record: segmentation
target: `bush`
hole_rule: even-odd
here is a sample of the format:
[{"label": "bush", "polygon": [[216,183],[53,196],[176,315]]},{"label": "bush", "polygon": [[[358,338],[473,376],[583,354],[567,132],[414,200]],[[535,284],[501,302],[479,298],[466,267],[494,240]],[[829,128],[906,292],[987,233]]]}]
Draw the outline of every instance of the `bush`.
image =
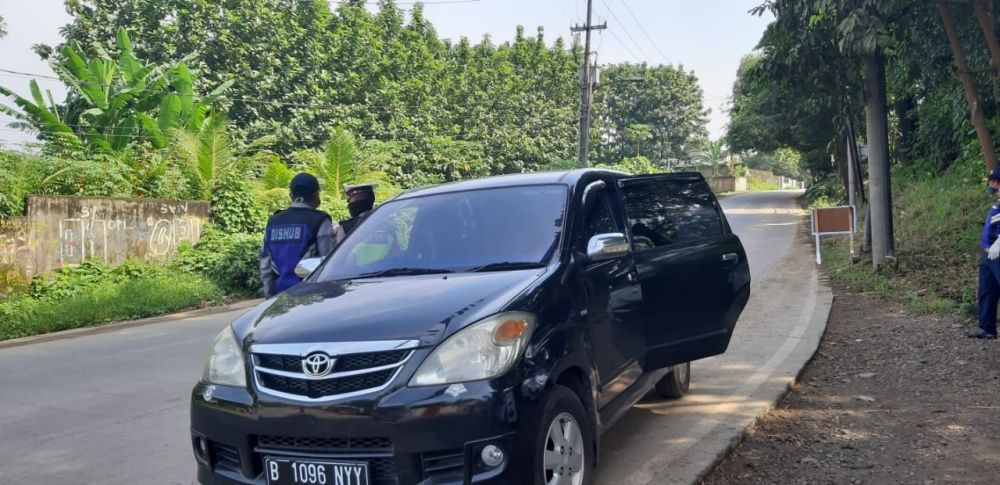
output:
[{"label": "bush", "polygon": [[212,220],[219,230],[228,233],[258,233],[262,231],[266,220],[266,214],[263,209],[258,203],[250,184],[238,175],[234,174],[220,178],[214,186],[211,194]]},{"label": "bush", "polygon": [[204,277],[158,271],[122,279],[109,279],[89,285],[86,291],[75,292],[71,295],[57,298],[52,297],[41,299],[24,296],[0,303],[0,340],[15,338],[93,325],[105,322],[133,319],[162,314],[222,301],[225,293],[216,285]]},{"label": "bush", "polygon": [[181,247],[179,256],[171,261],[170,266],[188,273],[200,275],[210,279],[217,285],[230,293],[243,296],[256,295],[261,291],[262,285],[259,272],[259,258],[262,241],[262,234],[227,234],[217,227],[207,227],[198,244],[193,247]]},{"label": "bush", "polygon": [[78,266],[58,269],[52,272],[52,279],[35,278],[29,286],[29,295],[34,298],[42,300],[56,300],[84,293],[94,287],[109,281],[120,281],[133,278],[139,278],[164,274],[163,267],[130,261],[112,268],[107,266],[96,260],[86,260]]}]

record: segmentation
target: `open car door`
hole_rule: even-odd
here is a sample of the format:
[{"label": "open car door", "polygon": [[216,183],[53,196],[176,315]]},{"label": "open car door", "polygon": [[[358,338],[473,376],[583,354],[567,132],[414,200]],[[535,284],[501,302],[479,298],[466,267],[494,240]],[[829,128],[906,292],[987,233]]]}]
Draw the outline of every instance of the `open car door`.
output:
[{"label": "open car door", "polygon": [[738,237],[732,233],[716,197],[700,173],[675,173],[622,178],[619,182],[646,312],[643,316],[646,353],[643,368],[650,370],[720,354],[726,350],[736,322],[749,297],[750,274],[745,252]]}]

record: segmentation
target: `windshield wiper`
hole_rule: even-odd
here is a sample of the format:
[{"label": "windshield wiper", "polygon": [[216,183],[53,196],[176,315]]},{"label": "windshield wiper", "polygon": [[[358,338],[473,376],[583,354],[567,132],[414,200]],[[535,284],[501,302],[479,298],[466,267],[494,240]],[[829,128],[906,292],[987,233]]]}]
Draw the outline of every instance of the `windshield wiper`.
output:
[{"label": "windshield wiper", "polygon": [[545,267],[545,264],[538,262],[508,262],[499,262],[487,264],[472,268],[467,271],[472,272],[503,271],[509,270],[530,269]]},{"label": "windshield wiper", "polygon": [[353,278],[364,278],[388,276],[424,275],[434,274],[453,273],[454,271],[446,269],[434,268],[417,268],[404,267],[400,268],[394,268],[372,272],[360,274]]}]

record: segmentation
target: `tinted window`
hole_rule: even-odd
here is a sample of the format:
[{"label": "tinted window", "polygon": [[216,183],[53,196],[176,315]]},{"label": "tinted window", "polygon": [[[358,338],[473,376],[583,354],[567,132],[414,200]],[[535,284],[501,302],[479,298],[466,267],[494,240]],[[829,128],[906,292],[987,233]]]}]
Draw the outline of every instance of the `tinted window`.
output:
[{"label": "tinted window", "polygon": [[584,225],[579,242],[584,248],[592,236],[600,234],[621,232],[615,222],[608,199],[606,190],[599,190],[593,197],[594,199],[585,215]]},{"label": "tinted window", "polygon": [[720,236],[723,232],[721,219],[716,209],[710,190],[705,182],[674,180],[661,178],[641,179],[627,182],[623,190],[628,219],[633,235],[633,244],[637,250],[708,239]]},{"label": "tinted window", "polygon": [[387,202],[367,217],[333,253],[323,267],[319,280],[344,279],[380,272],[406,269],[427,270],[462,271],[498,263],[546,263],[556,253],[562,232],[567,190],[563,186],[543,185],[539,186],[511,187],[448,193]]}]

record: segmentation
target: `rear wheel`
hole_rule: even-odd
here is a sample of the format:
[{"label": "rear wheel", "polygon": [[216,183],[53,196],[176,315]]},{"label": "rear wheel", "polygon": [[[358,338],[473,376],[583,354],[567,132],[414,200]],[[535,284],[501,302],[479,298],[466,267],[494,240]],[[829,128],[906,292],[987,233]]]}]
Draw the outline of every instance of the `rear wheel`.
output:
[{"label": "rear wheel", "polygon": [[658,395],[664,398],[671,399],[681,398],[689,392],[690,382],[690,362],[674,365],[670,373],[665,376],[656,384],[655,389]]},{"label": "rear wheel", "polygon": [[568,387],[556,386],[549,394],[538,430],[535,451],[535,485],[589,485],[592,481],[592,472],[594,463],[593,450],[594,439],[586,412],[580,400]]}]

